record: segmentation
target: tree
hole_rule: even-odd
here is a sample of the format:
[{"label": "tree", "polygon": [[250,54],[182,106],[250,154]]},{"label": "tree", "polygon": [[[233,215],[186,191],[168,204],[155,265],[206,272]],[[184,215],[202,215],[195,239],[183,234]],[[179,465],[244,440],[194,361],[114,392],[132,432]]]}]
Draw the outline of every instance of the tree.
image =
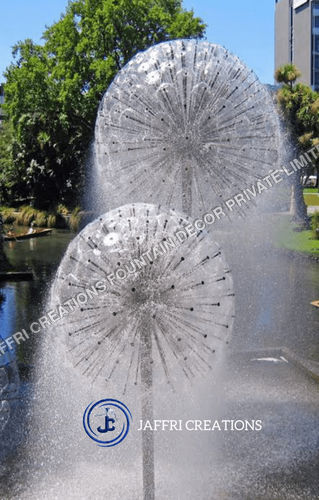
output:
[{"label": "tree", "polygon": [[294,64],[286,64],[277,69],[275,73],[275,80],[279,83],[283,83],[291,87],[301,75],[301,73],[298,69]]},{"label": "tree", "polygon": [[[306,85],[300,83],[295,84],[296,79],[300,76],[299,70],[293,65],[289,64],[281,67],[276,71],[275,76],[278,82],[283,82],[284,84],[277,93],[277,97],[280,108],[287,123],[292,143],[296,145],[293,153],[295,157],[314,146],[318,145],[319,129],[319,94]],[[301,177],[305,174],[306,170],[294,175],[292,187],[291,208],[291,214],[297,220],[301,221],[308,226],[309,222],[307,211],[303,196],[303,190],[301,182]]]},{"label": "tree", "polygon": [[12,194],[16,197],[32,197],[36,206],[44,209],[58,201],[74,206],[82,184],[86,153],[93,135],[94,125],[98,104],[104,92],[120,69],[139,51],[159,42],[182,37],[191,38],[204,36],[205,26],[200,18],[194,17],[194,12],[183,10],[181,0],[75,0],[70,2],[65,13],[58,22],[45,30],[43,46],[34,44],[31,39],[20,42],[13,48],[14,61],[6,72],[6,112],[12,128],[13,141],[12,146],[11,165],[20,181],[12,187]]},{"label": "tree", "polygon": [[13,163],[12,158],[12,149],[13,139],[12,128],[8,121],[2,121],[0,128],[0,207],[7,200],[10,198],[13,186],[15,182],[18,182],[18,178],[15,178],[14,172],[12,167]]}]

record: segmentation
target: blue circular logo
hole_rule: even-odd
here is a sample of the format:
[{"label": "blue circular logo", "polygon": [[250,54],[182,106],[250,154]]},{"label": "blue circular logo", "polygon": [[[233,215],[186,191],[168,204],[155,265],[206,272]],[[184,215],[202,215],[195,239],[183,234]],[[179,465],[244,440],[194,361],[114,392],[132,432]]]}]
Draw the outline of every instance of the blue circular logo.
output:
[{"label": "blue circular logo", "polygon": [[83,416],[83,424],[86,434],[101,447],[110,447],[115,446],[122,442],[126,437],[129,431],[132,417],[130,410],[120,401],[113,399],[105,399],[94,403],[90,403],[86,409]]}]

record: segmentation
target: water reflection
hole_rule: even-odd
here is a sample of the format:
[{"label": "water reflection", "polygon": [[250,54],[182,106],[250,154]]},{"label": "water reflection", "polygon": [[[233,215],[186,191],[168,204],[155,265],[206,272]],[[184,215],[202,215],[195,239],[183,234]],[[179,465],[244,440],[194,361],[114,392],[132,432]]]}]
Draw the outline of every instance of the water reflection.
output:
[{"label": "water reflection", "polygon": [[[34,281],[0,283],[0,289],[4,293],[5,299],[0,314],[1,335],[4,339],[24,328],[27,330],[29,325],[40,316],[45,303],[46,293],[50,286],[53,275],[69,242],[74,235],[68,231],[56,230],[52,235],[42,238],[19,241],[9,242],[5,244],[5,250],[9,260],[15,269],[20,270],[31,269],[35,277]],[[29,341],[22,344],[17,348],[18,359],[27,363],[31,363],[34,349],[37,344],[37,339],[34,335]]]}]

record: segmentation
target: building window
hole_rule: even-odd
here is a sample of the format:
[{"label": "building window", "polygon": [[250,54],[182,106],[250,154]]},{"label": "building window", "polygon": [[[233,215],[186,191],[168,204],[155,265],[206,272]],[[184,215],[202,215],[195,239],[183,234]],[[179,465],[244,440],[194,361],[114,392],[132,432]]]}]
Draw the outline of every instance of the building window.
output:
[{"label": "building window", "polygon": [[312,86],[315,90],[319,90],[319,2],[313,2],[312,5],[312,82]]},{"label": "building window", "polygon": [[317,35],[316,34],[313,38],[313,50],[315,53],[319,53],[319,36]]},{"label": "building window", "polygon": [[319,71],[315,71],[314,73],[314,77],[313,86],[314,86],[316,90],[317,89],[319,88]]}]

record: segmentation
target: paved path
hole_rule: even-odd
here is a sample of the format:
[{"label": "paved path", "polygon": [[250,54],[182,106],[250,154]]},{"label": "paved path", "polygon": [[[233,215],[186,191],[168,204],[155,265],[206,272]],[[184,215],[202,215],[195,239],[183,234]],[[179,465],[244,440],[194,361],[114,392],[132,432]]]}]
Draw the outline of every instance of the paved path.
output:
[{"label": "paved path", "polygon": [[[241,357],[235,356],[225,383],[225,391],[227,395],[227,413],[243,419],[263,419],[263,430],[258,433],[239,433],[227,434],[224,444],[223,466],[220,472],[220,477],[225,486],[224,490],[225,498],[235,500],[255,499],[274,500],[293,500],[297,499],[314,500],[319,498],[319,385],[291,364],[284,361],[257,361],[255,356],[246,355]],[[270,354],[266,357],[271,358]]]}]

